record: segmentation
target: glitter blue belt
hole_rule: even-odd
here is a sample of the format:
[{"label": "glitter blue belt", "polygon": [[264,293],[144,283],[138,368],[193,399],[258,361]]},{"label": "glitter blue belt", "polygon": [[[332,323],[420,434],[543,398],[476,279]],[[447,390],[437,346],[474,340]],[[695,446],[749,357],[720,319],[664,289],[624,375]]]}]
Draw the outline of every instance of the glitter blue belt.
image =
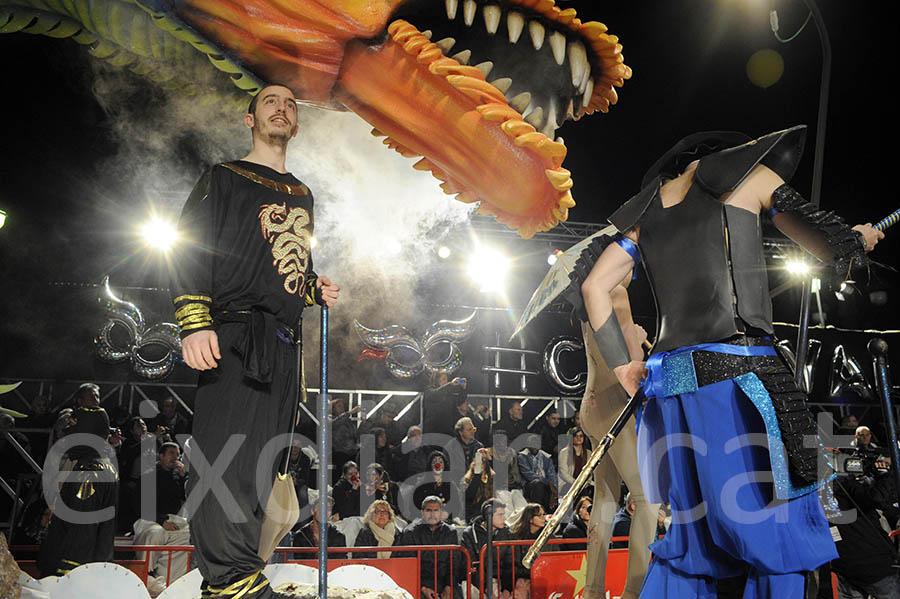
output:
[{"label": "glitter blue belt", "polygon": [[773,346],[743,346],[720,343],[707,343],[683,347],[670,351],[653,354],[646,362],[647,374],[642,384],[645,397],[667,397],[679,394],[694,392],[699,388],[693,360],[693,352],[702,351],[748,357],[759,356],[774,356],[776,352]]}]

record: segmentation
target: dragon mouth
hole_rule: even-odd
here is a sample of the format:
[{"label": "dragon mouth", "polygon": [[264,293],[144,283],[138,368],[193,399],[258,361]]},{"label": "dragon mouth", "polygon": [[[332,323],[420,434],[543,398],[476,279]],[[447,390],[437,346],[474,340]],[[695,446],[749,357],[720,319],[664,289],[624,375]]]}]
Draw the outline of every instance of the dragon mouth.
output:
[{"label": "dragon mouth", "polygon": [[[466,203],[481,202],[477,212],[491,215],[528,238],[567,219],[569,209],[574,206],[571,173],[562,166],[567,150],[561,138],[554,139],[556,130],[566,119],[576,119],[599,110],[604,112],[618,100],[614,88],[632,75],[621,56],[621,47],[601,23],[580,23],[573,9],[561,11],[549,0],[481,4],[471,0],[445,0],[443,15],[404,6],[387,28],[387,39],[349,42],[332,97],[374,125],[373,135],[384,136],[384,144],[407,157],[423,156],[413,168],[430,171],[440,181],[443,191]],[[416,20],[417,27],[403,17]]]},{"label": "dragon mouth", "polygon": [[301,102],[328,108],[349,108],[375,127],[372,133],[385,137],[384,144],[408,157],[422,156],[414,168],[429,171],[442,182],[441,189],[465,203],[480,202],[479,210],[516,229],[526,239],[567,219],[573,203],[571,173],[562,167],[567,149],[555,131],[564,121],[607,109],[618,100],[616,92],[632,74],[622,59],[621,46],[601,22],[581,22],[573,8],[562,10],[549,0],[338,0],[184,0],[177,4],[179,17],[229,50],[262,79],[289,85]]}]

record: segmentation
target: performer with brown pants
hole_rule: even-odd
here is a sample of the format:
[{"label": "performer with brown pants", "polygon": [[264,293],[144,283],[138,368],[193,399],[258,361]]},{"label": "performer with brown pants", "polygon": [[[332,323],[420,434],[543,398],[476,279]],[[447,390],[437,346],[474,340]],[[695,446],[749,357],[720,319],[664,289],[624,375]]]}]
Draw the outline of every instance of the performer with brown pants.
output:
[{"label": "performer with brown pants", "polygon": [[[626,584],[621,599],[635,599],[638,595],[650,561],[649,546],[655,534],[659,504],[649,504],[643,491],[637,461],[637,437],[634,423],[630,422],[620,433],[606,458],[594,470],[594,499],[588,531],[587,570],[583,599],[598,599],[606,597],[605,575],[610,536],[614,517],[618,508],[617,501],[622,479],[627,486],[636,504],[629,536],[629,554]],[[582,424],[591,441],[593,447],[597,447],[629,398],[613,373],[607,366],[594,339],[589,323],[581,322],[588,368],[587,384],[581,408]],[[633,322],[627,291],[620,285],[612,294],[614,309],[627,342],[632,359],[638,361],[644,359],[641,346],[647,335],[643,328]]]}]

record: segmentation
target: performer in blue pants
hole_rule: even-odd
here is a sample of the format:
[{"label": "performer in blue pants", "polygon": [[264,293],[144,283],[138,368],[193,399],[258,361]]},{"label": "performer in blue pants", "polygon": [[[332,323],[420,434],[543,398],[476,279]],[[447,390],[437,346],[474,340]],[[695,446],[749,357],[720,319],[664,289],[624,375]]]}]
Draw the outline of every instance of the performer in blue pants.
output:
[{"label": "performer in blue pants", "polygon": [[[670,501],[674,521],[664,538],[651,545],[654,558],[639,596],[649,599],[680,599],[725,597],[800,599],[804,593],[806,573],[838,556],[815,489],[830,472],[820,465],[815,423],[790,371],[773,350],[772,315],[761,236],[761,215],[769,215],[776,226],[821,260],[833,264],[844,279],[853,268],[867,265],[866,255],[883,235],[869,225],[847,226],[838,216],[815,209],[788,185],[803,150],[805,127],[795,127],[753,140],[734,132],[706,132],[686,137],[656,163],[646,175],[641,190],[609,218],[622,234],[594,260],[581,260],[575,271],[595,339],[604,359],[630,395],[642,385],[648,400],[639,419],[638,457],[648,502]],[[649,278],[658,310],[657,338],[648,363],[632,361],[610,303],[610,291],[629,278],[640,261]]]}]

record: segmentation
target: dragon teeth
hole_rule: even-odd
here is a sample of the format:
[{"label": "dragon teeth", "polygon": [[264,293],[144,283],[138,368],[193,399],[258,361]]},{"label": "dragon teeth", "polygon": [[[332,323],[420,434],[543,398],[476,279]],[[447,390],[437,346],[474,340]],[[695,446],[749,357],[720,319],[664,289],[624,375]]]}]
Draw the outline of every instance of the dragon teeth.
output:
[{"label": "dragon teeth", "polygon": [[535,51],[540,50],[543,44],[545,35],[545,29],[538,21],[531,21],[528,25],[530,34]]},{"label": "dragon teeth", "polygon": [[593,79],[589,78],[583,95],[582,104],[584,108],[588,107],[593,92],[594,84]]},{"label": "dragon teeth", "polygon": [[433,34],[431,30],[427,30],[421,33],[423,34],[420,34],[426,38],[426,39],[431,40]]},{"label": "dragon teeth", "polygon": [[490,83],[492,85],[503,93],[505,94],[509,89],[512,83],[512,78],[499,78]]},{"label": "dragon teeth", "polygon": [[441,50],[445,55],[452,49],[456,42],[454,38],[450,37],[447,37],[435,43]]},{"label": "dragon teeth", "polygon": [[554,58],[559,66],[562,66],[565,59],[566,49],[566,40],[564,35],[558,32],[552,32],[549,37],[549,41]]},{"label": "dragon teeth", "polygon": [[474,66],[481,71],[486,79],[493,67],[493,62],[489,61],[485,61]]},{"label": "dragon teeth", "polygon": [[589,65],[586,51],[584,45],[579,41],[568,43],[569,63],[573,86],[580,89],[585,79],[585,75],[589,70]]},{"label": "dragon teeth", "polygon": [[523,114],[530,104],[531,98],[531,94],[528,92],[522,92],[511,99],[509,102],[510,105],[519,112]]},{"label": "dragon teeth", "polygon": [[525,21],[523,16],[517,12],[509,12],[507,19],[507,26],[510,43],[515,44],[518,40],[524,27]]},{"label": "dragon teeth", "polygon": [[448,19],[451,20],[455,19],[458,7],[458,0],[445,0],[445,6]]},{"label": "dragon teeth", "polygon": [[500,7],[495,5],[488,5],[483,8],[483,15],[487,32],[490,34],[495,34],[498,29],[502,14]]},{"label": "dragon teeth", "polygon": [[540,127],[543,123],[543,108],[539,106],[534,109],[526,116],[524,120],[536,128]]},{"label": "dragon teeth", "polygon": [[463,16],[466,26],[470,26],[473,24],[475,15],[476,14],[477,6],[474,0],[464,0],[463,11]]},{"label": "dragon teeth", "polygon": [[466,49],[452,56],[451,58],[464,65],[467,65],[469,60],[471,56],[471,50]]}]

